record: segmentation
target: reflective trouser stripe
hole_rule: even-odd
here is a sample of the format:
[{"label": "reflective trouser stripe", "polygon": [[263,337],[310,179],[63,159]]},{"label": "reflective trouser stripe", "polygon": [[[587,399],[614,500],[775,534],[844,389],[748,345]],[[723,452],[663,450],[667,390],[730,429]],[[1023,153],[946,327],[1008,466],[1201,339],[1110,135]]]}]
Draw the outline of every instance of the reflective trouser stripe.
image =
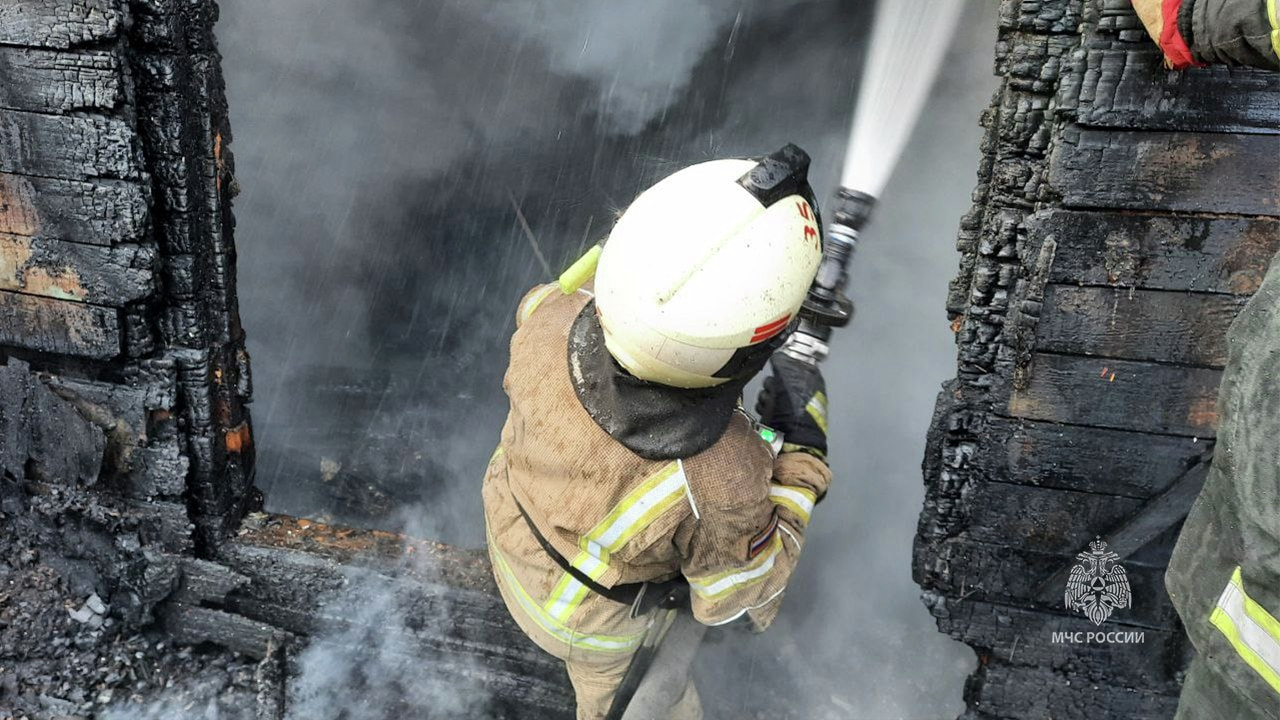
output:
[{"label": "reflective trouser stripe", "polygon": [[817,392],[806,405],[806,411],[820,428],[824,435],[828,433],[828,425],[827,398],[824,392]]},{"label": "reflective trouser stripe", "polygon": [[1244,590],[1241,569],[1237,567],[1210,617],[1210,622],[1222,632],[1242,659],[1261,676],[1276,692],[1280,694],[1280,622],[1249,596]]},{"label": "reflective trouser stripe", "polygon": [[773,502],[790,510],[798,516],[804,524],[808,524],[817,496],[811,491],[803,488],[771,484],[769,491],[770,498]]},{"label": "reflective trouser stripe", "polygon": [[1267,0],[1266,4],[1268,17],[1271,28],[1270,39],[1273,52],[1280,60],[1280,13],[1277,9],[1277,0]]},{"label": "reflective trouser stripe", "polygon": [[591,635],[572,630],[546,612],[528,593],[519,582],[490,534],[488,538],[490,550],[498,570],[514,596],[521,610],[541,628],[554,637],[566,643],[571,647],[581,647],[603,652],[627,652],[638,646],[643,636],[643,633],[630,636]]},{"label": "reflective trouser stripe", "polygon": [[[713,601],[755,584],[764,579],[773,568],[776,558],[782,548],[781,534],[774,534],[768,550],[761,553],[746,566],[708,576],[688,577],[690,586],[694,593],[704,600]],[[785,524],[779,524],[785,530]]]},{"label": "reflective trouser stripe", "polygon": [[[609,557],[666,511],[678,504],[686,497],[687,481],[681,461],[677,460],[663,467],[625,496],[609,514],[581,539],[580,545],[582,549],[572,561],[573,566],[592,580],[598,580],[609,568]],[[553,617],[563,622],[568,619],[586,597],[589,589],[566,571],[556,584],[544,608]]]}]

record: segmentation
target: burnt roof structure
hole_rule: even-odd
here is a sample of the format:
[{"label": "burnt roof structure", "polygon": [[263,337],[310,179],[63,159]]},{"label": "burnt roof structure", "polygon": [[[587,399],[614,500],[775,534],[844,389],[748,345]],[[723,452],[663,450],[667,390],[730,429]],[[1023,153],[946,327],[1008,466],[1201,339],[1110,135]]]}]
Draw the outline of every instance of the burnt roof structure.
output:
[{"label": "burnt roof structure", "polygon": [[[1171,718],[1190,649],[1162,584],[1175,536],[1211,461],[1227,327],[1260,283],[1280,241],[1280,74],[1222,67],[1169,72],[1126,0],[1004,0],[995,63],[1003,82],[983,120],[986,131],[974,207],[960,224],[961,267],[947,302],[958,346],[958,372],[940,394],[923,464],[928,493],[916,536],[914,575],[941,630],[975,648],[981,662],[966,686],[967,718]],[[1100,627],[1063,606],[1068,569],[1096,537],[1108,542],[1127,570],[1133,601]],[[1142,642],[1054,642],[1053,632],[1142,632]]]}]

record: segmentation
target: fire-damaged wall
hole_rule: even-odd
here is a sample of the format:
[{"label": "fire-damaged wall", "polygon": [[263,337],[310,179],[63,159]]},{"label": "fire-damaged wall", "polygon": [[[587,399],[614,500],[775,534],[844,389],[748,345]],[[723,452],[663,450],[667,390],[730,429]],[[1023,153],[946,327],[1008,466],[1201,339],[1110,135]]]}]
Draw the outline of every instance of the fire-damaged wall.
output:
[{"label": "fire-damaged wall", "polygon": [[[196,529],[189,539],[201,548],[213,547],[238,522],[248,503],[253,456],[248,413],[249,373],[236,306],[230,201],[234,186],[222,83],[212,37],[213,3],[20,0],[0,7],[0,224],[0,347],[10,376],[31,373],[100,430],[106,441],[105,462],[93,479],[127,503],[144,503],[149,512],[190,518]],[[20,462],[3,468],[11,482],[66,481],[64,477],[32,476]],[[4,408],[20,407],[16,398],[5,398]]]},{"label": "fire-damaged wall", "polygon": [[154,620],[156,604],[179,586],[184,561],[213,551],[253,505],[248,369],[236,307],[230,205],[233,183],[221,77],[211,31],[215,7],[209,2],[86,0],[17,0],[0,4],[0,667],[0,716],[21,712],[70,715],[111,699],[111,688],[127,685],[136,659],[156,656],[155,648],[127,633]]},{"label": "fire-damaged wall", "polygon": [[[218,10],[213,0],[9,0],[0,8],[0,718],[185,718],[193,707],[229,718],[331,717],[420,715],[426,708],[443,716],[567,717],[573,710],[564,669],[528,642],[505,613],[482,555],[384,533],[356,531],[255,513],[249,370],[237,309],[231,199],[236,190],[219,57],[212,31]],[[363,709],[356,711],[327,694],[349,690]],[[344,662],[344,685],[316,681]]]},{"label": "fire-damaged wall", "polygon": [[[1163,586],[1163,574],[1177,531],[1211,459],[1227,327],[1259,284],[1280,240],[1280,76],[1243,69],[1167,70],[1126,0],[1004,0],[996,69],[1004,81],[983,121],[987,131],[974,208],[961,222],[961,268],[947,303],[959,346],[958,372],[939,397],[924,464],[927,494],[917,537],[913,571],[940,629],[976,648],[981,663],[965,689],[970,718],[1172,717],[1189,649]],[[1126,570],[1132,598],[1100,627],[1064,605],[1069,568],[1096,537],[1108,543]],[[1126,632],[1093,643],[1075,632]]]}]

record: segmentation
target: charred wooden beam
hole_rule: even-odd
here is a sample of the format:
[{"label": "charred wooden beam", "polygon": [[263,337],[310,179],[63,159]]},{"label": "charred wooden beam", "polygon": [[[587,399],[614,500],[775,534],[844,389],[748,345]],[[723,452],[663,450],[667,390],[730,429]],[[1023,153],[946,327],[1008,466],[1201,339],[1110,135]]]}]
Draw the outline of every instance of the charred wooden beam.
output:
[{"label": "charred wooden beam", "polygon": [[287,645],[296,658],[303,644],[333,652],[360,652],[356,639],[366,639],[408,667],[422,668],[421,675],[471,688],[479,678],[489,695],[486,717],[568,718],[573,715],[573,696],[561,663],[533,645],[514,623],[499,596],[483,552],[465,550],[385,532],[344,528],[281,516],[252,515],[235,539],[221,546],[217,562],[184,562],[178,591],[161,612],[167,627],[185,643],[214,642],[260,658],[274,645]]},{"label": "charred wooden beam", "polygon": [[0,108],[45,113],[65,113],[78,110],[110,110],[124,101],[124,81],[120,58],[110,51],[92,50],[73,52],[0,46],[0,76],[6,79],[0,87]]},{"label": "charred wooden beam", "polygon": [[34,295],[115,307],[122,307],[150,296],[156,289],[153,271],[156,260],[156,252],[149,246],[124,245],[108,248],[0,233],[0,290],[9,290]]},{"label": "charred wooden beam", "polygon": [[113,359],[122,351],[119,314],[116,310],[63,300],[22,294],[0,290],[0,344],[50,353],[71,355],[93,359]]},{"label": "charred wooden beam", "polygon": [[64,48],[97,42],[118,36],[127,16],[125,9],[115,0],[21,0],[0,5],[0,45]]},{"label": "charred wooden beam", "polygon": [[1053,238],[1058,246],[1049,276],[1050,282],[1161,290],[1250,295],[1258,289],[1274,254],[1280,249],[1280,219],[1092,212],[1051,210],[1028,219],[1028,246],[1037,247],[1047,238]]},{"label": "charred wooden beam", "polygon": [[[982,121],[987,129],[974,208],[962,221],[958,245],[963,257],[946,304],[958,344],[958,375],[943,387],[929,434],[924,465],[927,493],[916,540],[914,574],[941,629],[977,649],[981,665],[966,687],[970,718],[1134,716],[1163,718],[1172,712],[1189,649],[1160,579],[1188,496],[1185,473],[1212,444],[1227,326],[1259,284],[1280,244],[1280,164],[1259,160],[1280,156],[1280,76],[1241,69],[1167,72],[1127,0],[1004,0],[996,68],[1004,84]],[[1126,560],[1134,601],[1099,628],[1061,604],[1061,571],[1097,536],[1110,537],[1132,554]],[[1053,632],[1101,630],[1145,632],[1140,644],[1055,641]]]},{"label": "charred wooden beam", "polygon": [[1063,132],[1049,171],[1049,185],[1063,196],[1064,205],[1071,207],[1163,210],[1250,215],[1280,215],[1280,164],[1261,160],[1280,156],[1280,135],[1118,131],[1068,127]]},{"label": "charred wooden beam", "polygon": [[134,182],[94,180],[86,182],[27,176],[0,172],[0,231],[18,235],[50,237],[97,245],[111,245],[118,242],[133,242],[142,239],[149,222],[148,192],[146,188]]}]

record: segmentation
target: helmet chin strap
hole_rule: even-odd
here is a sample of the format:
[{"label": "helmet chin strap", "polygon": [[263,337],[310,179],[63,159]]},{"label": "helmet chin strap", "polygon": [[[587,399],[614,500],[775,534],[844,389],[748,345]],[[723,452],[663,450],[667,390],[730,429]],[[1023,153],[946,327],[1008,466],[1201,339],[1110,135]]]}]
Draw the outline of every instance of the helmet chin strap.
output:
[{"label": "helmet chin strap", "polygon": [[755,372],[743,377],[735,377],[716,387],[688,389],[673,387],[638,379],[620,366],[606,349],[603,331],[596,316],[594,303],[587,303],[570,328],[568,350],[571,381],[580,403],[599,427],[637,455],[650,460],[666,460],[689,457],[710,448],[724,433],[739,402],[743,388]]}]

